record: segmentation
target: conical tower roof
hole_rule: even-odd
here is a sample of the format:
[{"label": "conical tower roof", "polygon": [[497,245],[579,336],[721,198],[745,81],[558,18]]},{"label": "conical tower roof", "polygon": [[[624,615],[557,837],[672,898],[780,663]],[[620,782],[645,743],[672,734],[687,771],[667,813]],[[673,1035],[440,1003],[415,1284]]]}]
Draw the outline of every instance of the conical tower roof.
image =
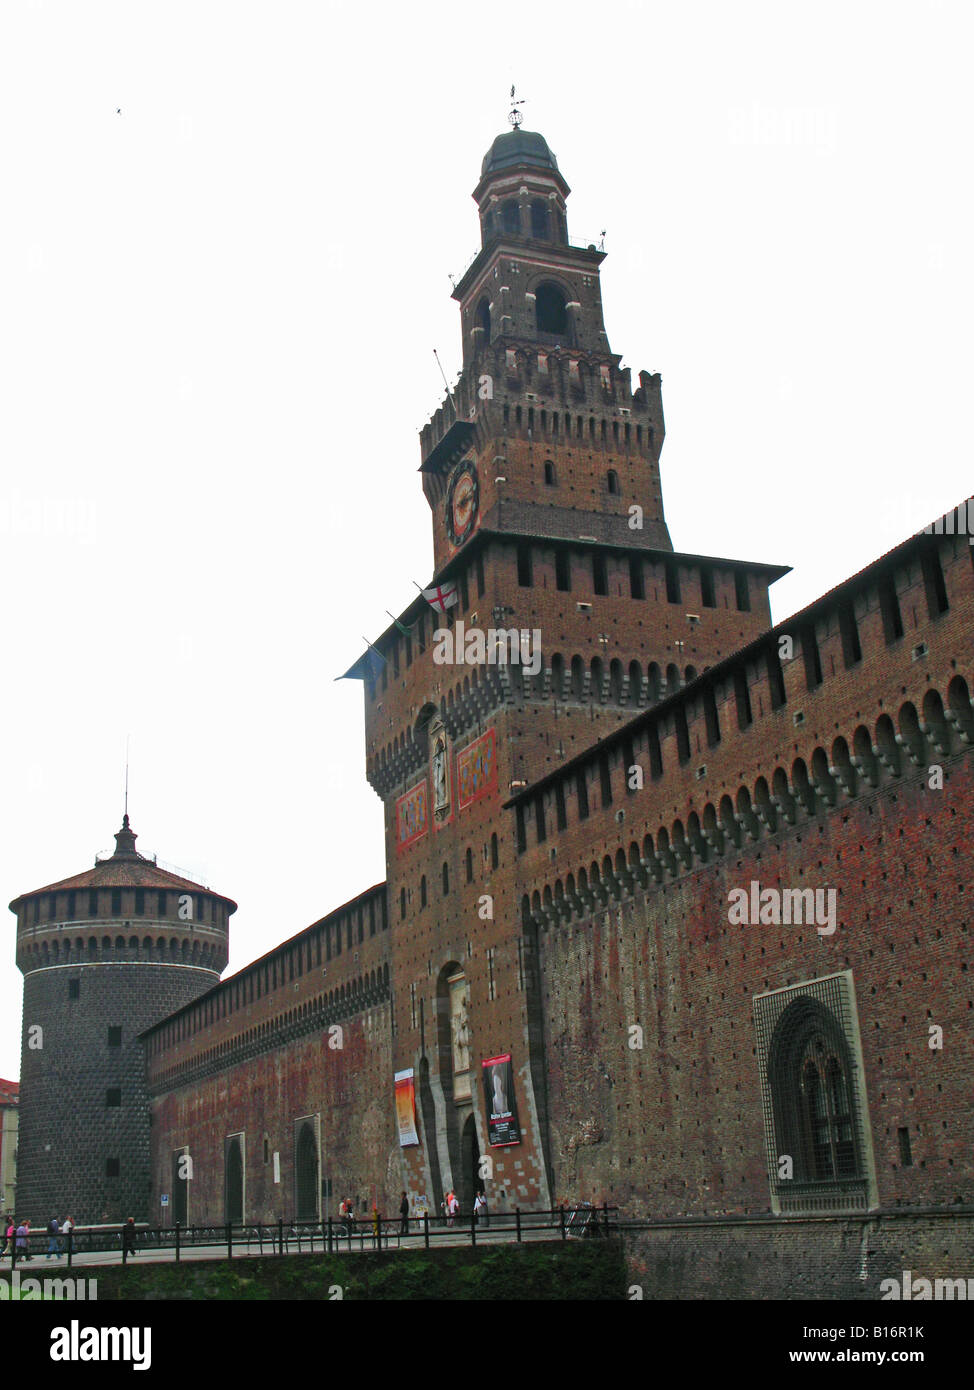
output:
[{"label": "conical tower roof", "polygon": [[49,884],[21,895],[10,903],[10,909],[16,913],[19,904],[37,894],[82,889],[129,887],[167,889],[208,893],[230,904],[231,911],[236,910],[236,903],[202,884],[159,867],[154,860],[139,854],[135,847],[136,833],[131,829],[129,815],[125,813],[120,831],[115,833],[116,849],[110,857],[95,860],[94,868]]}]

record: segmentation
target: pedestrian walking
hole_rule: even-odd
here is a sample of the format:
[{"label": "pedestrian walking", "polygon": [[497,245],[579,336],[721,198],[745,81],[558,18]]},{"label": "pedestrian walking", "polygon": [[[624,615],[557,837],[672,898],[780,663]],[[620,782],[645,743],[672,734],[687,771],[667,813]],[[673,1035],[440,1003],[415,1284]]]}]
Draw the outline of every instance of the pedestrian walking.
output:
[{"label": "pedestrian walking", "polygon": [[372,1211],[373,1243],[377,1250],[380,1246],[380,1219],[377,1207],[374,1205]]},{"label": "pedestrian walking", "polygon": [[130,1216],[127,1220],[122,1229],[122,1242],[123,1254],[136,1255],[136,1232],[135,1228],[134,1217]]},{"label": "pedestrian walking", "polygon": [[29,1246],[30,1224],[29,1220],[23,1220],[16,1230],[16,1246],[17,1258],[28,1261],[32,1258],[29,1253]]},{"label": "pedestrian walking", "polygon": [[447,1200],[448,1218],[448,1226],[453,1226],[455,1219],[459,1213],[460,1205],[455,1193],[451,1190]]},{"label": "pedestrian walking", "polygon": [[69,1244],[70,1233],[74,1227],[74,1221],[69,1215],[61,1226],[61,1231],[62,1239],[60,1243],[62,1253]]},{"label": "pedestrian walking", "polygon": [[13,1253],[16,1230],[15,1220],[12,1216],[5,1217],[6,1231],[6,1240],[3,1251],[0,1253],[0,1257]]},{"label": "pedestrian walking", "polygon": [[476,1223],[482,1221],[485,1226],[489,1225],[489,1220],[488,1209],[485,1195],[483,1191],[478,1191],[474,1203],[474,1219]]},{"label": "pedestrian walking", "polygon": [[404,1190],[401,1195],[400,1208],[399,1207],[401,1220],[400,1225],[400,1236],[408,1235],[409,1200],[406,1192]]},{"label": "pedestrian walking", "polygon": [[60,1231],[60,1225],[57,1217],[53,1216],[47,1228],[49,1237],[46,1259],[57,1258],[60,1253],[58,1238]]}]

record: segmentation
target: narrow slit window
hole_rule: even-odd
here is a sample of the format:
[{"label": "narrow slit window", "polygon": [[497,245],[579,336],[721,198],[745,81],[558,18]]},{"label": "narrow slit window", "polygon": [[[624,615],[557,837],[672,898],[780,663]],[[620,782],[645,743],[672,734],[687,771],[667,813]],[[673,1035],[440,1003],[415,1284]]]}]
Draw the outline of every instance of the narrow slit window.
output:
[{"label": "narrow slit window", "polygon": [[861,660],[862,652],[857,623],[852,600],[843,604],[839,611],[839,623],[843,654],[843,660],[846,668],[850,668]]},{"label": "narrow slit window", "polygon": [[880,582],[879,589],[879,594],[885,641],[888,645],[902,637],[904,632],[900,607],[895,585],[892,577],[887,577]]},{"label": "narrow slit window", "polygon": [[801,637],[806,677],[806,685],[808,690],[812,690],[821,685],[823,677],[820,654],[814,626],[809,624],[802,631]]},{"label": "narrow slit window", "polygon": [[583,820],[587,818],[589,813],[588,789],[584,769],[580,769],[576,776],[576,787],[579,812],[579,819]]}]

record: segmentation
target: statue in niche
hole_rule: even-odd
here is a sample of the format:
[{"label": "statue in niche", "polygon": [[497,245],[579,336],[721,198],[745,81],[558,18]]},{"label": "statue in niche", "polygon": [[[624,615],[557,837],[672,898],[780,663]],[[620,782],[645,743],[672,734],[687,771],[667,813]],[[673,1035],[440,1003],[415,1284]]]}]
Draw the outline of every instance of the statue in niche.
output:
[{"label": "statue in niche", "polygon": [[469,1072],[469,1056],[470,1034],[468,1010],[469,999],[465,990],[457,997],[457,1006],[452,1020],[453,1030],[454,1074]]},{"label": "statue in niche", "polygon": [[435,813],[440,820],[448,814],[450,806],[449,767],[449,756],[446,736],[441,724],[432,729],[432,765],[433,805]]}]

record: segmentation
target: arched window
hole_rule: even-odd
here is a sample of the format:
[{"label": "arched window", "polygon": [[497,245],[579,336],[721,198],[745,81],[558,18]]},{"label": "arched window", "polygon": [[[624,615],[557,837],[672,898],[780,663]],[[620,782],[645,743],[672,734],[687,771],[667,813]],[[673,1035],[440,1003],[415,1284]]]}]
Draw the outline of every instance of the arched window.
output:
[{"label": "arched window", "polygon": [[475,312],[475,326],[483,330],[483,341],[482,346],[488,345],[491,340],[491,326],[489,302],[485,296],[480,301]]},{"label": "arched window", "polygon": [[557,286],[549,283],[540,285],[536,293],[536,319],[538,332],[563,336],[567,334],[568,322],[565,296]]},{"label": "arched window", "polygon": [[610,469],[607,474],[608,491],[610,495],[619,495],[619,487],[618,476],[615,470]]},{"label": "arched window", "polygon": [[520,210],[516,201],[508,201],[503,205],[502,214],[503,231],[511,235],[518,235],[520,231]]},{"label": "arched window", "polygon": [[840,1063],[834,1055],[828,1054],[824,1040],[815,1036],[808,1043],[803,1064],[801,1086],[808,1151],[811,1157],[812,1175],[818,1182],[855,1175],[855,1161],[848,1082]]},{"label": "arched window", "polygon": [[544,465],[544,481],[547,486],[556,486],[556,478],[554,464],[550,461],[546,461]]},{"label": "arched window", "polygon": [[536,239],[549,239],[549,220],[547,204],[544,200],[537,199],[532,201],[530,209],[531,215],[531,236]]},{"label": "arched window", "polygon": [[852,1050],[836,1012],[818,999],[801,993],[781,1014],[771,1039],[767,1071],[773,1117],[773,1147],[776,1155],[790,1155],[793,1173],[787,1178],[779,1174],[774,1181],[786,1209],[822,1209],[821,1202],[842,1204],[863,1197],[866,1179],[860,1142]]}]

